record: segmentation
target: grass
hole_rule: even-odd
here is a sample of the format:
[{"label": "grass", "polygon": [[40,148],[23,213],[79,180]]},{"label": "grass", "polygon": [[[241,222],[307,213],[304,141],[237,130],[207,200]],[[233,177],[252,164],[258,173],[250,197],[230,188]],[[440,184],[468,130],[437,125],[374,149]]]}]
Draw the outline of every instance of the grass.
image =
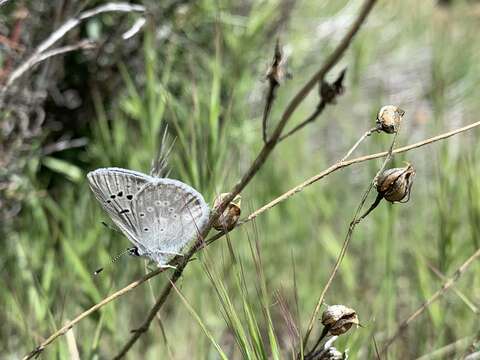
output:
[{"label": "grass", "polygon": [[[109,103],[93,90],[97,118],[89,120],[89,144],[86,149],[30,159],[24,188],[29,189],[15,229],[6,238],[1,264],[5,274],[0,299],[2,325],[0,329],[1,345],[8,357],[16,358],[30,351],[46,335],[109,293],[140,277],[144,271],[141,260],[125,258],[96,278],[90,273],[128,245],[128,240],[100,225],[107,218],[91,195],[85,180],[86,172],[97,167],[118,166],[148,172],[165,125],[176,140],[171,159],[171,175],[199,189],[211,204],[215,195],[230,188],[260,148],[262,97],[266,84],[262,79],[273,52],[276,26],[289,29],[281,37],[291,52],[289,65],[294,77],[281,87],[270,119],[275,120],[288,100],[331,49],[358,5],[353,1],[345,8],[334,1],[297,4],[288,23],[282,19],[282,1],[257,2],[249,9],[238,9],[234,2],[218,3],[206,0],[186,8],[188,18],[176,13],[169,41],[157,39],[153,23],[146,28],[142,48],[144,64],[141,74],[122,63],[117,64],[124,83],[115,100]],[[292,358],[292,337],[285,319],[285,309],[273,294],[280,293],[299,330],[303,331],[338,253],[354,209],[381,161],[376,161],[337,172],[258,218],[255,224],[233,232],[227,241],[219,241],[190,264],[161,314],[162,329],[158,321],[130,352],[130,358],[194,357],[199,359],[236,358]],[[364,131],[371,127],[380,104],[397,103],[408,112],[398,143],[405,144],[478,119],[479,73],[476,5],[460,1],[445,11],[428,2],[405,1],[379,4],[337,70],[348,64],[347,93],[314,124],[281,144],[241,197],[244,215],[339,159]],[[428,262],[448,277],[479,244],[479,153],[474,134],[466,134],[394,158],[395,166],[408,159],[418,169],[411,202],[402,206],[383,203],[357,228],[340,271],[326,299],[328,304],[341,303],[356,309],[364,326],[343,336],[335,343],[340,350],[348,348],[351,358],[374,358],[373,335],[380,344],[419,304],[439,288],[442,282],[428,267]],[[113,356],[147,312],[168,277],[162,275],[100,310],[73,329],[82,358],[97,359]],[[391,358],[415,358],[478,333],[478,316],[453,290],[428,310],[391,349]],[[474,265],[455,287],[478,307],[480,298],[479,265]],[[387,149],[390,139],[384,134],[370,138],[357,152],[368,153]],[[45,358],[68,358],[67,342],[63,338],[46,349]],[[311,112],[316,100],[312,95],[292,121],[299,122]],[[451,355],[460,357],[463,348]]]}]

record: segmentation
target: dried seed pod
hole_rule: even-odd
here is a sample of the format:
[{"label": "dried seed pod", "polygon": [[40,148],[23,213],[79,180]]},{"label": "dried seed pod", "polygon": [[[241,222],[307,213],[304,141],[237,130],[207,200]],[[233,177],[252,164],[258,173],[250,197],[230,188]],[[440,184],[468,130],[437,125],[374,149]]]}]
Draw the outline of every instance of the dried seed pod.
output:
[{"label": "dried seed pod", "polygon": [[[213,225],[215,229],[220,231],[225,230],[230,230],[234,228],[240,217],[241,213],[241,196],[237,195],[229,204]],[[230,194],[228,193],[221,193],[214,201],[214,208],[220,205],[223,200]]]},{"label": "dried seed pod", "polygon": [[415,174],[415,170],[411,164],[407,163],[407,166],[400,168],[394,168],[385,170],[379,177],[377,181],[377,190],[387,201],[394,202],[407,202],[409,199],[412,185]]},{"label": "dried seed pod", "polygon": [[287,69],[287,57],[283,53],[279,40],[277,40],[275,47],[274,55],[272,63],[270,67],[267,72],[266,77],[274,86],[277,86],[284,82],[285,79],[289,79],[291,76]]},{"label": "dried seed pod", "polygon": [[326,307],[328,308],[323,312],[322,317],[322,323],[331,335],[340,335],[344,333],[350,329],[352,325],[359,325],[359,320],[357,314],[354,310],[343,305],[334,305]]},{"label": "dried seed pod", "polygon": [[392,105],[388,105],[382,107],[379,111],[376,119],[377,127],[381,130],[387,133],[391,134],[396,132],[401,121],[405,113],[405,111],[396,106]]},{"label": "dried seed pod", "polygon": [[320,96],[323,102],[327,104],[336,104],[336,97],[342,95],[345,90],[343,83],[345,76],[346,72],[346,68],[341,71],[341,72],[335,81],[331,84],[323,80],[321,81],[320,86]]}]

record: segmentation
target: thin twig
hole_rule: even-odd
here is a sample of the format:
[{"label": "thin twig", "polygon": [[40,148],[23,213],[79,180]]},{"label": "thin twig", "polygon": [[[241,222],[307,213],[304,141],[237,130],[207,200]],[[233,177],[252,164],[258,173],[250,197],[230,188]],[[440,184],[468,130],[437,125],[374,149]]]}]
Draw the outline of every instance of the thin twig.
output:
[{"label": "thin twig", "polygon": [[[322,331],[315,344],[310,351],[310,352],[305,355],[304,354],[304,359],[307,360],[313,358],[313,356],[316,352],[316,351],[322,340],[326,337],[329,332],[329,327],[325,326]],[[301,355],[300,352],[299,355]]]},{"label": "thin twig", "polygon": [[88,144],[88,139],[84,137],[80,137],[82,138],[73,139],[61,140],[57,142],[47,145],[41,149],[41,152],[42,156],[49,155],[53,153],[70,149],[81,147],[83,147]]},{"label": "thin twig", "polygon": [[351,222],[341,249],[327,282],[321,293],[311,317],[303,341],[303,347],[306,348],[310,334],[312,330],[325,296],[332,283],[347,250],[355,228],[362,220],[366,215],[358,217],[365,203],[370,192],[376,183],[378,178],[383,171],[393,155],[393,149],[395,145],[398,134],[398,128],[395,133],[391,144],[385,159],[381,167],[376,174],[374,178],[370,183],[361,200],[356,210],[353,218]]},{"label": "thin twig", "polygon": [[341,162],[342,162],[346,161],[357,148],[367,137],[371,136],[374,132],[378,132],[380,131],[378,127],[375,127],[365,132],[347,153],[340,161]]},{"label": "thin twig", "polygon": [[26,66],[17,69],[10,75],[9,81],[14,81],[18,78],[22,76],[25,72],[32,68],[37,64],[50,58],[55,56],[79,50],[85,50],[92,49],[96,47],[96,43],[92,41],[88,40],[82,40],[75,44],[61,47],[46,51],[40,54],[36,57]]},{"label": "thin twig", "polygon": [[142,29],[146,22],[146,18],[142,17],[139,17],[131,27],[130,29],[123,33],[122,38],[122,39],[127,40],[133,37]]},{"label": "thin twig", "polygon": [[132,290],[146,281],[155,276],[165,271],[165,268],[160,268],[151,272],[143,277],[139,280],[133,282],[127,286],[107,297],[87,310],[82,313],[72,320],[67,322],[64,326],[55,332],[30,353],[26,355],[23,359],[24,360],[30,359],[37,355],[44,350],[46,346],[47,346],[59,337],[65,334],[66,332],[83,319],[92,313],[98,310],[105,305]]},{"label": "thin twig", "polygon": [[326,103],[322,100],[317,106],[314,112],[306,119],[285,134],[283,135],[279,138],[279,142],[283,141],[284,140],[288,137],[292,135],[303,128],[303,127],[316,120],[316,119],[323,111],[325,109]]},{"label": "thin twig", "polygon": [[102,13],[111,12],[145,12],[145,7],[140,5],[125,3],[112,3],[114,2],[102,5],[90,10],[81,13],[77,16],[66,21],[36,48],[30,56],[11,73],[3,88],[0,91],[0,100],[10,86],[36,64],[40,61],[41,55],[58,41],[65,36],[65,34],[82,23],[82,21]]},{"label": "thin twig", "polygon": [[415,310],[407,319],[400,323],[393,335],[388,339],[386,341],[381,351],[381,355],[385,355],[390,345],[407,329],[411,322],[412,322],[418,317],[433,303],[446,293],[477,258],[480,258],[480,248],[475,251],[475,253],[470,256],[439,289],[426,301]]},{"label": "thin twig", "polygon": [[[474,314],[479,314],[480,312],[478,308],[470,299],[454,286],[452,290],[465,304]],[[430,269],[440,280],[445,281],[448,279],[443,273],[432,264],[428,262],[426,262],[426,264]]]},{"label": "thin twig", "polygon": [[430,353],[420,356],[414,360],[428,360],[443,359],[454,358],[460,360],[464,360],[465,356],[455,357],[451,356],[458,353],[461,349],[468,348],[468,344],[473,338],[473,336],[469,336],[462,338],[455,341],[442,347],[432,351]]},{"label": "thin twig", "polygon": [[[382,152],[356,158],[342,163],[338,162],[316,175],[308,179],[301,184],[291,189],[262,207],[253,212],[244,220],[238,223],[236,228],[253,220],[260,215],[299,192],[303,191],[307,187],[334,172],[348,166],[368,161],[386,156],[388,152]],[[68,329],[73,327],[79,322],[92,313],[98,310],[110,302],[127,293],[151,278],[164,271],[164,269],[156,269],[142,278],[126,286],[80,314],[75,318],[53,334],[41,344],[30,354],[23,358],[28,359],[40,352],[57,338],[65,334]],[[403,153],[450,137],[462,133],[480,126],[480,121],[457,129],[453,130],[395,150],[394,149],[393,154]],[[209,245],[218,239],[224,236],[225,232],[219,232],[206,240],[206,245]]]},{"label": "thin twig", "polygon": [[205,229],[191,248],[184,257],[182,262],[178,265],[177,269],[171,277],[170,282],[166,284],[159,298],[138,330],[133,333],[132,336],[116,356],[115,359],[122,358],[139,338],[143,333],[147,331],[156,314],[161,308],[168,297],[173,285],[180,277],[189,260],[198,250],[204,246],[206,237],[213,224],[231,201],[244,189],[261,167],[275,147],[286,124],[296,110],[317,83],[322,80],[327,73],[340,59],[365,20],[376,1],[377,0],[366,0],[357,18],[348,32],[342,39],[337,47],[320,68],[304,86],[293,98],[288,105],[270,138],[264,145],[257,157],[240,180],[225,198],[218,208],[214,210]]}]

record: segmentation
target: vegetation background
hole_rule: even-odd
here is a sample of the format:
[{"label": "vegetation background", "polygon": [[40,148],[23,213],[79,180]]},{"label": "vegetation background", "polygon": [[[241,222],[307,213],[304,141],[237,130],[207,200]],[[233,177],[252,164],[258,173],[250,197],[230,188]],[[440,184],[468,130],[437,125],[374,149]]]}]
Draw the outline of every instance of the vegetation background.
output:
[{"label": "vegetation background", "polygon": [[[175,143],[170,160],[170,175],[197,188],[211,205],[216,194],[231,189],[262,145],[261,120],[267,83],[265,79],[277,36],[283,44],[292,78],[282,83],[271,116],[274,123],[290,98],[314,72],[348,28],[361,4],[358,0],[173,1],[144,1],[149,13],[145,27],[135,36],[125,41],[120,36],[142,15],[109,13],[89,19],[62,40],[65,46],[85,37],[98,43],[94,49],[69,53],[42,63],[16,83],[0,112],[0,163],[1,219],[0,356],[11,360],[25,355],[62,324],[114,291],[141,277],[148,270],[141,259],[124,258],[95,278],[91,272],[129,245],[128,240],[100,224],[108,218],[90,192],[84,175],[97,167],[117,166],[147,172],[159,146],[164,125]],[[183,297],[174,292],[152,327],[129,352],[129,359],[293,358],[294,322],[303,332],[335,260],[360,197],[380,165],[380,160],[356,165],[337,172],[230,234],[230,249],[226,240],[216,242],[191,262],[177,286]],[[347,66],[346,93],[314,123],[281,144],[242,195],[242,214],[249,213],[340,159],[362,133],[373,126],[379,106],[392,103],[407,111],[398,140],[401,146],[479,120],[480,72],[480,3],[476,1],[379,1],[329,81]],[[480,152],[475,131],[394,157],[395,166],[409,160],[417,170],[411,202],[404,205],[381,204],[356,230],[349,250],[325,302],[340,303],[356,309],[363,326],[342,336],[335,345],[354,359],[374,358],[374,338],[380,345],[413,310],[440,287],[443,281],[435,271],[448,276],[480,246]],[[478,351],[480,291],[479,265],[475,263],[452,290],[427,310],[390,349],[390,359],[458,359],[469,347]],[[100,5],[102,1],[25,1],[10,1],[0,7],[0,66],[2,83],[10,71],[59,25],[80,11]],[[168,276],[163,274],[103,308],[74,327],[74,338],[82,359],[111,358],[145,317]],[[387,150],[391,137],[376,134],[359,148],[357,155]],[[64,336],[47,348],[42,358],[69,358],[72,354]],[[317,94],[312,94],[293,118],[290,127],[306,118],[317,104]],[[19,34],[14,44],[10,41],[16,28]]]}]

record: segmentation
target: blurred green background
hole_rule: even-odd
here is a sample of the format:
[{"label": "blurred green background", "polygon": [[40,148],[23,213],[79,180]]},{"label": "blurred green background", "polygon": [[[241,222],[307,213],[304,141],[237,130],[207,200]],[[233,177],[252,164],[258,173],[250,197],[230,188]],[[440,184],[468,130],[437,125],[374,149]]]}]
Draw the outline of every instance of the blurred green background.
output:
[{"label": "blurred green background", "polygon": [[[100,221],[109,221],[88,189],[85,173],[98,167],[119,166],[148,173],[166,125],[171,139],[176,139],[170,160],[171,177],[195,186],[211,205],[217,193],[228,191],[248,167],[262,145],[261,117],[267,84],[265,78],[277,36],[283,44],[292,78],[282,84],[272,111],[271,129],[289,100],[312,75],[342,37],[361,6],[362,1],[316,1],[274,0],[262,1],[145,1],[149,12],[146,26],[132,39],[122,40],[121,36],[142,14],[105,14],[90,19],[62,39],[65,45],[86,38],[99,41],[95,50],[71,53],[40,64],[10,90],[1,114],[0,183],[2,215],[1,239],[0,344],[2,358],[13,359],[25,355],[63,324],[114,291],[141,277],[148,269],[143,260],[127,256],[95,278],[91,272],[129,245],[127,238],[104,227]],[[173,292],[151,328],[130,351],[127,358],[218,359],[222,354],[231,359],[292,358],[293,347],[298,345],[292,322],[303,332],[334,263],[358,202],[381,163],[380,159],[338,171],[230,234],[231,250],[224,239],[213,244],[189,265],[177,285],[185,299]],[[373,126],[377,110],[385,104],[397,104],[407,112],[397,144],[405,145],[478,120],[480,69],[480,3],[476,1],[405,1],[379,1],[342,61],[328,74],[331,81],[346,66],[346,93],[314,123],[281,144],[242,194],[242,210],[244,216],[340,159],[362,133]],[[402,320],[440,287],[443,281],[432,268],[449,277],[480,245],[480,150],[477,145],[477,129],[442,142],[394,157],[393,166],[409,160],[417,170],[411,202],[400,206],[383,203],[357,228],[340,270],[325,300],[329,304],[342,303],[356,310],[363,326],[342,336],[335,344],[341,352],[348,348],[351,359],[375,358],[373,336],[380,346]],[[389,348],[390,359],[459,359],[479,337],[480,265],[473,264],[451,291],[434,304]],[[80,322],[72,331],[82,359],[112,358],[145,317],[169,276],[162,274]],[[0,8],[0,35],[10,38],[20,22],[19,50],[2,41],[0,52],[2,78],[58,26],[78,12],[102,4],[98,1],[12,1]],[[385,134],[369,138],[353,156],[387,150],[391,137]],[[64,336],[48,347],[41,357],[49,359],[72,357]],[[318,102],[315,90],[291,119],[290,127],[307,118]],[[28,10],[26,19],[18,15],[20,9]],[[317,322],[313,337],[322,330]]]}]

